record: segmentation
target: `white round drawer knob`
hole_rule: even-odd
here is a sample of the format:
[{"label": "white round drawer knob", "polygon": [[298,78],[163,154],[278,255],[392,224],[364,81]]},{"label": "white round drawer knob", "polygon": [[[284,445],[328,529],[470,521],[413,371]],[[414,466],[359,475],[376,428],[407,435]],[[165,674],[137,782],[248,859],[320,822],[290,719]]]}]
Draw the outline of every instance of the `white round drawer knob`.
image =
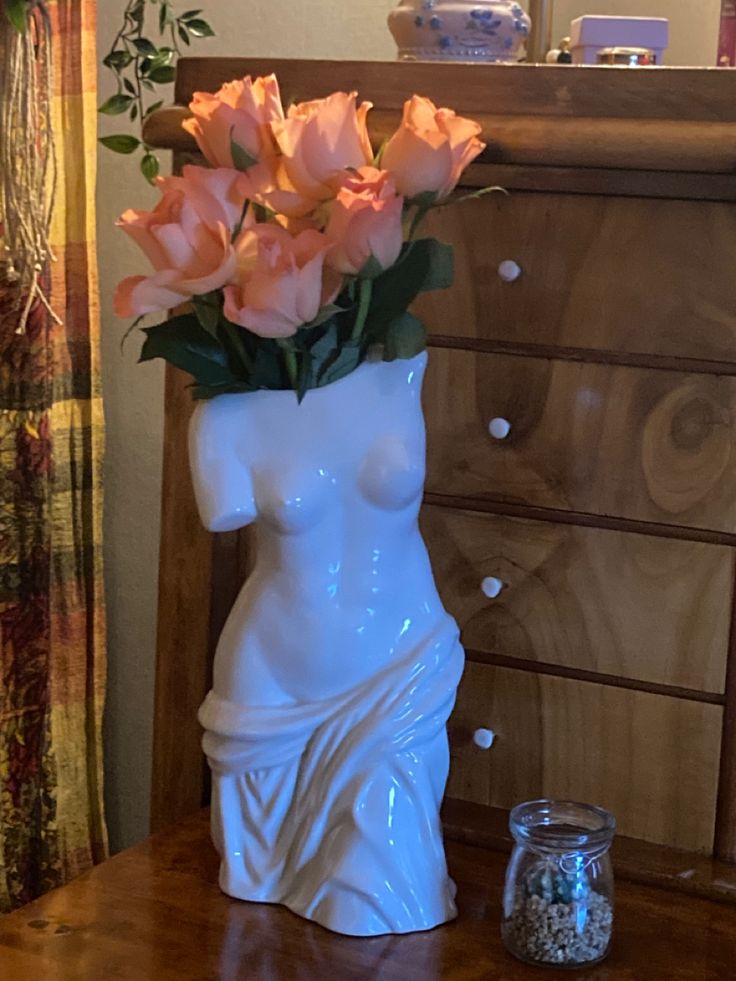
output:
[{"label": "white round drawer knob", "polygon": [[498,274],[501,280],[504,282],[510,283],[515,281],[521,276],[522,272],[521,266],[516,262],[512,260],[503,260],[498,267]]},{"label": "white round drawer knob", "polygon": [[481,587],[483,594],[490,599],[495,599],[500,595],[503,590],[505,585],[502,580],[495,577],[488,577],[483,580]]},{"label": "white round drawer knob", "polygon": [[493,745],[495,741],[495,734],[491,729],[481,728],[476,730],[473,737],[473,741],[476,746],[481,749],[486,750],[490,749]]},{"label": "white round drawer knob", "polygon": [[498,417],[491,420],[488,427],[490,433],[492,437],[498,440],[503,440],[507,438],[511,431],[511,423],[506,419],[502,417]]}]

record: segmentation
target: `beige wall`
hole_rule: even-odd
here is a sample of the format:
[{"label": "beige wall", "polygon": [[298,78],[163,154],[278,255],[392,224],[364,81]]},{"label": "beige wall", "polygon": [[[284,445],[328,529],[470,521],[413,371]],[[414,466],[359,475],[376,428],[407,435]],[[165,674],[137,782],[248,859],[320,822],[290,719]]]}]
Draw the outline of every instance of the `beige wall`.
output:
[{"label": "beige wall", "polygon": [[670,21],[670,44],[665,63],[672,65],[714,66],[716,62],[718,29],[721,5],[722,0],[646,0],[554,0],[554,44],[569,33],[570,21],[584,14],[667,17]]},{"label": "beige wall", "polygon": [[[137,172],[135,161],[101,150],[99,162],[98,229],[103,325],[103,364],[108,431],[106,541],[110,676],[106,720],[107,785],[108,817],[113,847],[123,847],[146,835],[148,822],[158,554],[163,371],[159,365],[136,366],[139,339],[132,336],[122,355],[118,346],[125,327],[113,315],[110,302],[115,282],[142,269],[137,253],[112,226],[117,215],[128,206],[146,207],[154,197]],[[196,45],[197,54],[392,59],[395,51],[384,21],[395,0],[211,0],[202,0],[218,38]],[[642,3],[619,0],[558,0],[557,20],[565,25],[576,13],[600,11],[669,13],[673,20],[673,46],[679,58],[692,38],[692,49],[708,64],[714,42],[690,23],[694,6],[713,31],[718,0],[695,5],[691,0],[653,0]],[[123,0],[98,0],[100,57],[104,56],[115,32]],[[116,121],[100,118],[103,134],[117,130]],[[111,91],[106,71],[100,82],[103,96]]]}]

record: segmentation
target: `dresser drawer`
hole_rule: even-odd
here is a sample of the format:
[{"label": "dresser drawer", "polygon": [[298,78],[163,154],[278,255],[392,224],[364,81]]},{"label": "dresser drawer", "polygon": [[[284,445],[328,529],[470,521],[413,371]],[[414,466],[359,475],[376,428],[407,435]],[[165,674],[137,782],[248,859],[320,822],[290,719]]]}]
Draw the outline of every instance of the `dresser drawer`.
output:
[{"label": "dresser drawer", "polygon": [[[486,354],[447,349],[432,350],[424,396],[428,427],[428,491],[439,492],[731,532],[736,532],[736,378]],[[506,420],[511,428],[505,438],[493,438],[488,425],[494,420]]]},{"label": "dresser drawer", "polygon": [[[621,834],[706,854],[712,850],[717,793],[722,712],[721,707],[668,697],[469,663],[459,691],[457,707],[450,723],[451,772],[447,796],[508,809],[520,801],[544,797],[581,800],[605,806],[615,814]],[[490,751],[476,748],[471,735],[479,727],[491,728],[497,737]]]},{"label": "dresser drawer", "polygon": [[[428,545],[438,587],[446,607],[460,624],[464,645],[470,650],[705,692],[724,692],[732,589],[733,553],[728,547],[552,523],[520,520],[431,506],[422,510],[422,529]],[[493,600],[483,593],[482,582],[491,577],[504,584],[500,594]]]},{"label": "dresser drawer", "polygon": [[[509,196],[496,195],[432,213],[425,231],[456,245],[458,258],[454,289],[422,299],[417,307],[433,333],[516,342],[736,361],[736,280],[733,257],[736,253],[736,204],[514,192]],[[498,273],[499,264],[511,259],[521,267],[521,275],[513,282],[503,282]]]}]

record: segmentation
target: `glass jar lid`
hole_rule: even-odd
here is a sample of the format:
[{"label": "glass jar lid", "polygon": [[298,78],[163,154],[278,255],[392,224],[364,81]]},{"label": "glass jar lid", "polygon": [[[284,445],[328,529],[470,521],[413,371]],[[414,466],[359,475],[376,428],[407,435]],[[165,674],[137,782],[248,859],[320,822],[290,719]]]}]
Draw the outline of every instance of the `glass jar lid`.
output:
[{"label": "glass jar lid", "polygon": [[510,831],[518,844],[541,854],[562,855],[572,852],[591,853],[608,851],[616,831],[616,824],[614,816],[604,809],[593,805],[569,801],[557,801],[542,799],[517,805],[511,812],[509,822]]}]

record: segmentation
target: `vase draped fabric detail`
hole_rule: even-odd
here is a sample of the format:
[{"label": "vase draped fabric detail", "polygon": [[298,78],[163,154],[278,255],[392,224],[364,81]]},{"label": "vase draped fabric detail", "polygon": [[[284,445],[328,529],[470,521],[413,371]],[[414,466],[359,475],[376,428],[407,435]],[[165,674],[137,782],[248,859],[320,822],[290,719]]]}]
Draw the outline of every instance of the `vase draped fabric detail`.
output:
[{"label": "vase draped fabric detail", "polygon": [[[228,894],[253,901],[281,903],[298,914],[350,935],[400,933],[432,928],[454,909],[452,884],[447,876],[439,817],[448,766],[446,727],[465,662],[455,623],[448,617],[435,633],[407,657],[346,694],[318,703],[260,709],[226,703],[210,692],[199,714],[206,732],[203,743],[213,774],[213,838],[223,860],[220,872],[221,887]],[[387,799],[393,799],[394,820],[388,825],[373,813],[383,811]],[[242,828],[221,816],[241,814]]]}]

